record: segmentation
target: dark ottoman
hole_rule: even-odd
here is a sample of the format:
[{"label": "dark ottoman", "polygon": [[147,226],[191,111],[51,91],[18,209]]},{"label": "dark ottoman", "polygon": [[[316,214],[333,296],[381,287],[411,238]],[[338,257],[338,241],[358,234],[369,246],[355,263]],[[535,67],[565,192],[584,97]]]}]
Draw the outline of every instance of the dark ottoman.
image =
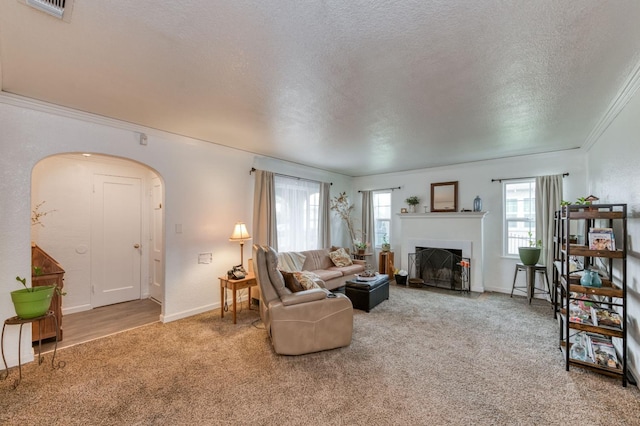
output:
[{"label": "dark ottoman", "polygon": [[389,298],[389,276],[381,273],[375,281],[366,281],[350,280],[345,283],[345,294],[351,301],[355,309],[364,310],[368,312],[380,303]]}]

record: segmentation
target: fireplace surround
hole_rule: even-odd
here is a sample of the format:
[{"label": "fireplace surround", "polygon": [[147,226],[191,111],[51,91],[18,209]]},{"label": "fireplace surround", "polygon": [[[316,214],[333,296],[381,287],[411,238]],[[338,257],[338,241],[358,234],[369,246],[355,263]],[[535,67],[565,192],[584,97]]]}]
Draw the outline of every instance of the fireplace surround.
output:
[{"label": "fireplace surround", "polygon": [[469,259],[470,267],[469,272],[470,290],[474,292],[484,292],[484,218],[488,212],[453,212],[451,213],[436,213],[398,214],[400,221],[401,247],[395,251],[401,251],[401,255],[396,254],[396,258],[400,257],[402,269],[409,270],[409,253],[416,253],[416,247],[427,247],[461,251],[461,257]]}]

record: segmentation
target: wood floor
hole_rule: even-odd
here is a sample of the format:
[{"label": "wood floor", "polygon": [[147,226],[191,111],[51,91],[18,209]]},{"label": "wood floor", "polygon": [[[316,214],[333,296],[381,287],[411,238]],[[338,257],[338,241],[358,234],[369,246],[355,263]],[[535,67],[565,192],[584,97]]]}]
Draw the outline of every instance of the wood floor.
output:
[{"label": "wood floor", "polygon": [[[97,308],[86,311],[63,316],[63,340],[58,343],[58,349],[79,344],[148,324],[159,321],[159,317],[161,313],[161,306],[156,302],[150,299],[141,299]],[[55,343],[47,341],[42,343],[42,352],[52,351]],[[33,344],[37,352],[37,341]]]}]

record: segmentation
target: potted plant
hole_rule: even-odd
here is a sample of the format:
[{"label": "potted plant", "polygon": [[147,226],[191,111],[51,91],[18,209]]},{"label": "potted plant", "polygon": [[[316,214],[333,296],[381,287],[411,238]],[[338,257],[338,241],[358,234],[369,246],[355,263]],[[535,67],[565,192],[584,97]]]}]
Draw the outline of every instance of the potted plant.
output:
[{"label": "potted plant", "polygon": [[385,234],[387,233],[383,234],[381,247],[382,251],[386,252],[390,251],[390,245],[388,241],[387,234]]},{"label": "potted plant", "polygon": [[354,247],[356,248],[357,252],[357,253],[361,255],[365,253],[365,251],[368,246],[368,244],[367,243],[360,240],[354,240]]},{"label": "potted plant", "polygon": [[524,246],[518,248],[521,262],[525,265],[530,266],[536,265],[539,259],[541,252],[542,244],[541,240],[534,241],[532,237],[532,232],[528,232],[529,240],[529,247]]},{"label": "potted plant", "polygon": [[[57,291],[59,295],[64,295],[56,285],[40,286],[36,286],[28,287],[26,283],[26,279],[16,275],[16,281],[20,282],[24,288],[10,292],[11,297],[17,316],[23,319],[29,319],[38,317],[46,314],[49,309],[53,296],[54,291]],[[38,267],[34,267],[34,272],[37,276],[42,274],[42,269]]]},{"label": "potted plant", "polygon": [[401,285],[406,286],[408,273],[406,270],[402,270],[396,269],[394,273],[395,280],[397,285]]},{"label": "potted plant", "polygon": [[409,212],[411,213],[415,213],[415,206],[419,204],[420,203],[420,199],[416,196],[409,196],[405,201],[409,206]]}]

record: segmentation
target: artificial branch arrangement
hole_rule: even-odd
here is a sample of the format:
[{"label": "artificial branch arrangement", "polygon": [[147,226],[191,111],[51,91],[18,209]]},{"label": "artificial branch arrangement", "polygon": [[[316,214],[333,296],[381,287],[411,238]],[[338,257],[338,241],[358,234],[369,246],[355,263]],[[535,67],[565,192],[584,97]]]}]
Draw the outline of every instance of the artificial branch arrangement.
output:
[{"label": "artificial branch arrangement", "polygon": [[44,227],[44,225],[41,221],[40,219],[48,214],[56,211],[55,209],[44,212],[41,212],[40,209],[46,201],[42,201],[42,202],[36,205],[32,211],[31,220],[31,222],[32,226],[39,225],[43,227]]}]

